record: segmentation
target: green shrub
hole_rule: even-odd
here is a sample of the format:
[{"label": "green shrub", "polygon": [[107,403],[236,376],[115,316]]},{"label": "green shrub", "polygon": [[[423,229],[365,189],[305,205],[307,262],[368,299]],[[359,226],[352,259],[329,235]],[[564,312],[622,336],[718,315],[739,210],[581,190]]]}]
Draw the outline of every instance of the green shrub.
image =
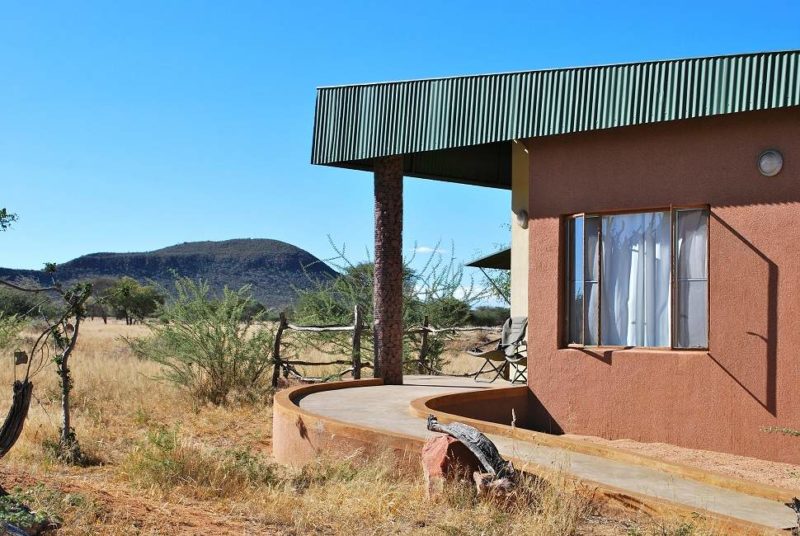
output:
[{"label": "green shrub", "polygon": [[198,497],[224,497],[239,495],[243,488],[264,485],[271,485],[277,482],[275,466],[246,450],[204,449],[181,438],[177,428],[155,427],[148,432],[146,439],[135,448],[124,464],[124,468],[134,482],[146,487],[154,487],[166,493],[180,485]]},{"label": "green shrub", "polygon": [[[38,318],[42,316],[52,316],[55,312],[55,307],[53,301],[52,296],[44,293],[31,293],[4,287],[0,287],[0,313],[11,316],[14,315],[23,318]],[[36,282],[24,281],[20,283],[24,286],[39,286]]]},{"label": "green shrub", "polygon": [[96,506],[82,495],[74,493],[67,493],[49,488],[40,484],[24,490],[18,487],[13,489],[6,495],[0,496],[0,521],[8,523],[23,529],[32,534],[37,534],[41,531],[58,528],[61,524],[65,513],[78,514],[87,517],[96,517],[97,513]]},{"label": "green shrub", "polygon": [[263,375],[271,363],[271,356],[274,334],[262,322],[263,313],[253,313],[253,301],[247,285],[235,292],[225,288],[220,298],[212,297],[207,283],[179,277],[175,282],[176,294],[162,309],[159,322],[152,323],[153,334],[149,337],[125,340],[137,356],[163,365],[163,378],[187,389],[197,399],[218,405],[226,403],[232,395],[251,401],[269,395],[269,387],[264,381]]},{"label": "green shrub", "polygon": [[0,311],[0,350],[10,347],[17,338],[24,325],[24,321],[19,316],[6,314]]},{"label": "green shrub", "polygon": [[15,493],[4,496],[0,496],[0,521],[10,524],[23,529],[30,529],[33,527],[37,527],[47,522],[48,518],[44,513],[38,512],[33,512],[29,509],[20,501],[20,497]]},{"label": "green shrub", "polygon": [[471,311],[469,323],[475,326],[488,326],[493,327],[502,325],[510,315],[510,311],[508,307],[486,306],[479,306]]}]

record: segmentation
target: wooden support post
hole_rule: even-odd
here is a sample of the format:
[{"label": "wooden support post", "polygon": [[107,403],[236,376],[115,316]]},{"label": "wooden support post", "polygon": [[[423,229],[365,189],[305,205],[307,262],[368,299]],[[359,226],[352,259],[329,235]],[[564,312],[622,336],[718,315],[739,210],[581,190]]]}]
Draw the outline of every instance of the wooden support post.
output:
[{"label": "wooden support post", "polygon": [[353,379],[361,379],[361,338],[363,327],[363,322],[361,308],[358,304],[354,309],[354,326],[352,340],[352,373]]},{"label": "wooden support post", "polygon": [[403,283],[404,269],[402,252],[403,204],[403,156],[391,156],[374,159],[375,230],[374,297],[374,330],[375,376],[383,379],[386,384],[399,385],[403,383]]},{"label": "wooden support post", "polygon": [[426,315],[423,322],[421,333],[421,341],[418,362],[418,373],[421,374],[432,372],[432,367],[428,367],[426,362],[428,353],[429,317]]},{"label": "wooden support post", "polygon": [[274,339],[273,354],[274,366],[272,380],[272,387],[277,388],[282,364],[281,353],[281,339],[284,332],[288,325],[285,313],[281,312],[279,316],[279,324]]}]

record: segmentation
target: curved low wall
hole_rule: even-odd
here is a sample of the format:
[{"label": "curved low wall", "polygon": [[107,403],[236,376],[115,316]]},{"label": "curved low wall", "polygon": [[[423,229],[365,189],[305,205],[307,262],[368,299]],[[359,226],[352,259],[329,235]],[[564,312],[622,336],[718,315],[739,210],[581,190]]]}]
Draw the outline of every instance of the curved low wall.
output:
[{"label": "curved low wall", "polygon": [[[303,409],[299,404],[303,397],[315,392],[382,385],[379,379],[299,386],[282,391],[276,395],[273,408],[273,454],[278,462],[290,465],[303,465],[320,457],[351,457],[359,451],[367,458],[372,454],[384,455],[388,452],[396,454],[395,463],[419,467],[419,452],[424,443],[423,438],[390,432],[315,414]],[[443,422],[460,421],[471,425],[484,432],[513,437],[526,441],[648,465],[701,481],[771,499],[788,500],[793,492],[738,480],[613,449],[590,444],[583,444],[575,437],[551,435],[502,424],[513,409],[518,421],[530,418],[530,407],[526,410],[523,402],[527,403],[526,386],[430,396],[411,401],[411,414],[423,417],[433,413]],[[591,481],[582,481],[595,499],[602,499],[612,508],[634,509],[659,518],[691,517],[697,513],[696,509],[668,501],[634,493]],[[713,518],[720,527],[739,533],[764,534],[764,527],[709,512],[699,512]],[[551,470],[511,457],[516,465],[526,471],[546,476]]]},{"label": "curved low wall", "polygon": [[504,425],[513,425],[520,428],[553,434],[559,434],[564,433],[554,422],[527,386],[518,386],[514,387],[489,389],[471,392],[440,395],[426,399],[427,407],[433,410],[469,418],[482,423],[492,423]]},{"label": "curved low wall", "polygon": [[[383,384],[382,379],[366,379],[322,384],[304,385],[280,391],[275,396],[273,406],[273,455],[278,462],[289,465],[304,465],[319,457],[349,456],[358,450],[368,456],[373,453],[395,452],[400,460],[413,458],[418,464],[418,453],[423,443],[421,439],[410,436],[353,424],[318,415],[304,410],[298,403],[304,396],[317,392],[357,387],[378,386]],[[416,457],[410,456],[411,451]]]}]

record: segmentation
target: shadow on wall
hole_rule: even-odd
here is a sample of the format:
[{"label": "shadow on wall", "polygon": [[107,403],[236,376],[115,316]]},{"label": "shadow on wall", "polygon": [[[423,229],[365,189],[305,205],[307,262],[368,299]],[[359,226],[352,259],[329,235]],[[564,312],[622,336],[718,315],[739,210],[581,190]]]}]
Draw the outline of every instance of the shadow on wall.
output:
[{"label": "shadow on wall", "polygon": [[[727,290],[724,303],[716,302],[729,310],[729,314],[715,312],[712,305],[712,319],[723,317],[715,326],[711,326],[711,337],[715,332],[715,327],[726,332],[710,344],[712,348],[729,348],[729,350],[717,353],[707,352],[708,357],[729,377],[754,400],[771,414],[776,417],[777,366],[778,266],[762,252],[718,215],[712,211],[711,217],[727,235],[716,238],[720,243],[735,244],[735,260],[725,260],[736,263],[737,277],[745,278],[740,282],[728,280],[719,281],[715,290],[723,287]],[[583,348],[583,353],[607,365],[612,366],[613,350],[596,350]],[[753,289],[753,294],[745,297],[738,295],[745,289]],[[754,362],[748,356],[764,355],[764,359]],[[755,275],[758,279],[753,281]]]},{"label": "shadow on wall", "polygon": [[613,350],[593,350],[585,348],[579,348],[580,351],[585,354],[598,360],[607,365],[612,365],[612,360]]},{"label": "shadow on wall", "polygon": [[523,427],[535,431],[559,435],[564,433],[563,428],[530,389],[528,389],[528,412],[526,422]]},{"label": "shadow on wall", "polygon": [[[713,289],[723,296],[724,303],[714,299],[709,312],[719,318],[719,313],[714,314],[714,305],[731,307],[729,312],[722,311],[724,321],[731,326],[716,326],[724,333],[715,335],[712,330],[710,344],[712,348],[724,347],[730,349],[723,353],[709,352],[707,356],[752,398],[771,414],[776,417],[777,379],[778,267],[775,263],[712,210],[712,218],[728,236],[719,237],[720,243],[730,243],[732,238],[737,242],[737,255],[723,262],[737,263],[736,276],[743,280],[709,281]],[[763,361],[752,363],[748,356],[764,355]],[[758,276],[758,281],[752,282],[754,274]],[[746,292],[751,288],[756,292]]]},{"label": "shadow on wall", "polygon": [[541,402],[527,386],[514,387],[448,394],[436,397],[428,401],[428,407],[435,411],[440,411],[462,417],[509,426],[513,425],[524,429],[554,434],[563,434],[564,430]]}]

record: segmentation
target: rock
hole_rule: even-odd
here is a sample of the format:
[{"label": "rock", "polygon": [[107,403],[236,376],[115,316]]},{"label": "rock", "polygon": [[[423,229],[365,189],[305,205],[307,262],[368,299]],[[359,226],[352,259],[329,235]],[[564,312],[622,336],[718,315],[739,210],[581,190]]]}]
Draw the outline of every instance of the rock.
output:
[{"label": "rock", "polygon": [[468,479],[470,475],[477,471],[482,471],[476,456],[460,442],[451,436],[439,435],[429,439],[423,447],[422,452],[422,463],[427,489],[428,496],[439,494],[443,490],[444,480],[459,478]]}]

